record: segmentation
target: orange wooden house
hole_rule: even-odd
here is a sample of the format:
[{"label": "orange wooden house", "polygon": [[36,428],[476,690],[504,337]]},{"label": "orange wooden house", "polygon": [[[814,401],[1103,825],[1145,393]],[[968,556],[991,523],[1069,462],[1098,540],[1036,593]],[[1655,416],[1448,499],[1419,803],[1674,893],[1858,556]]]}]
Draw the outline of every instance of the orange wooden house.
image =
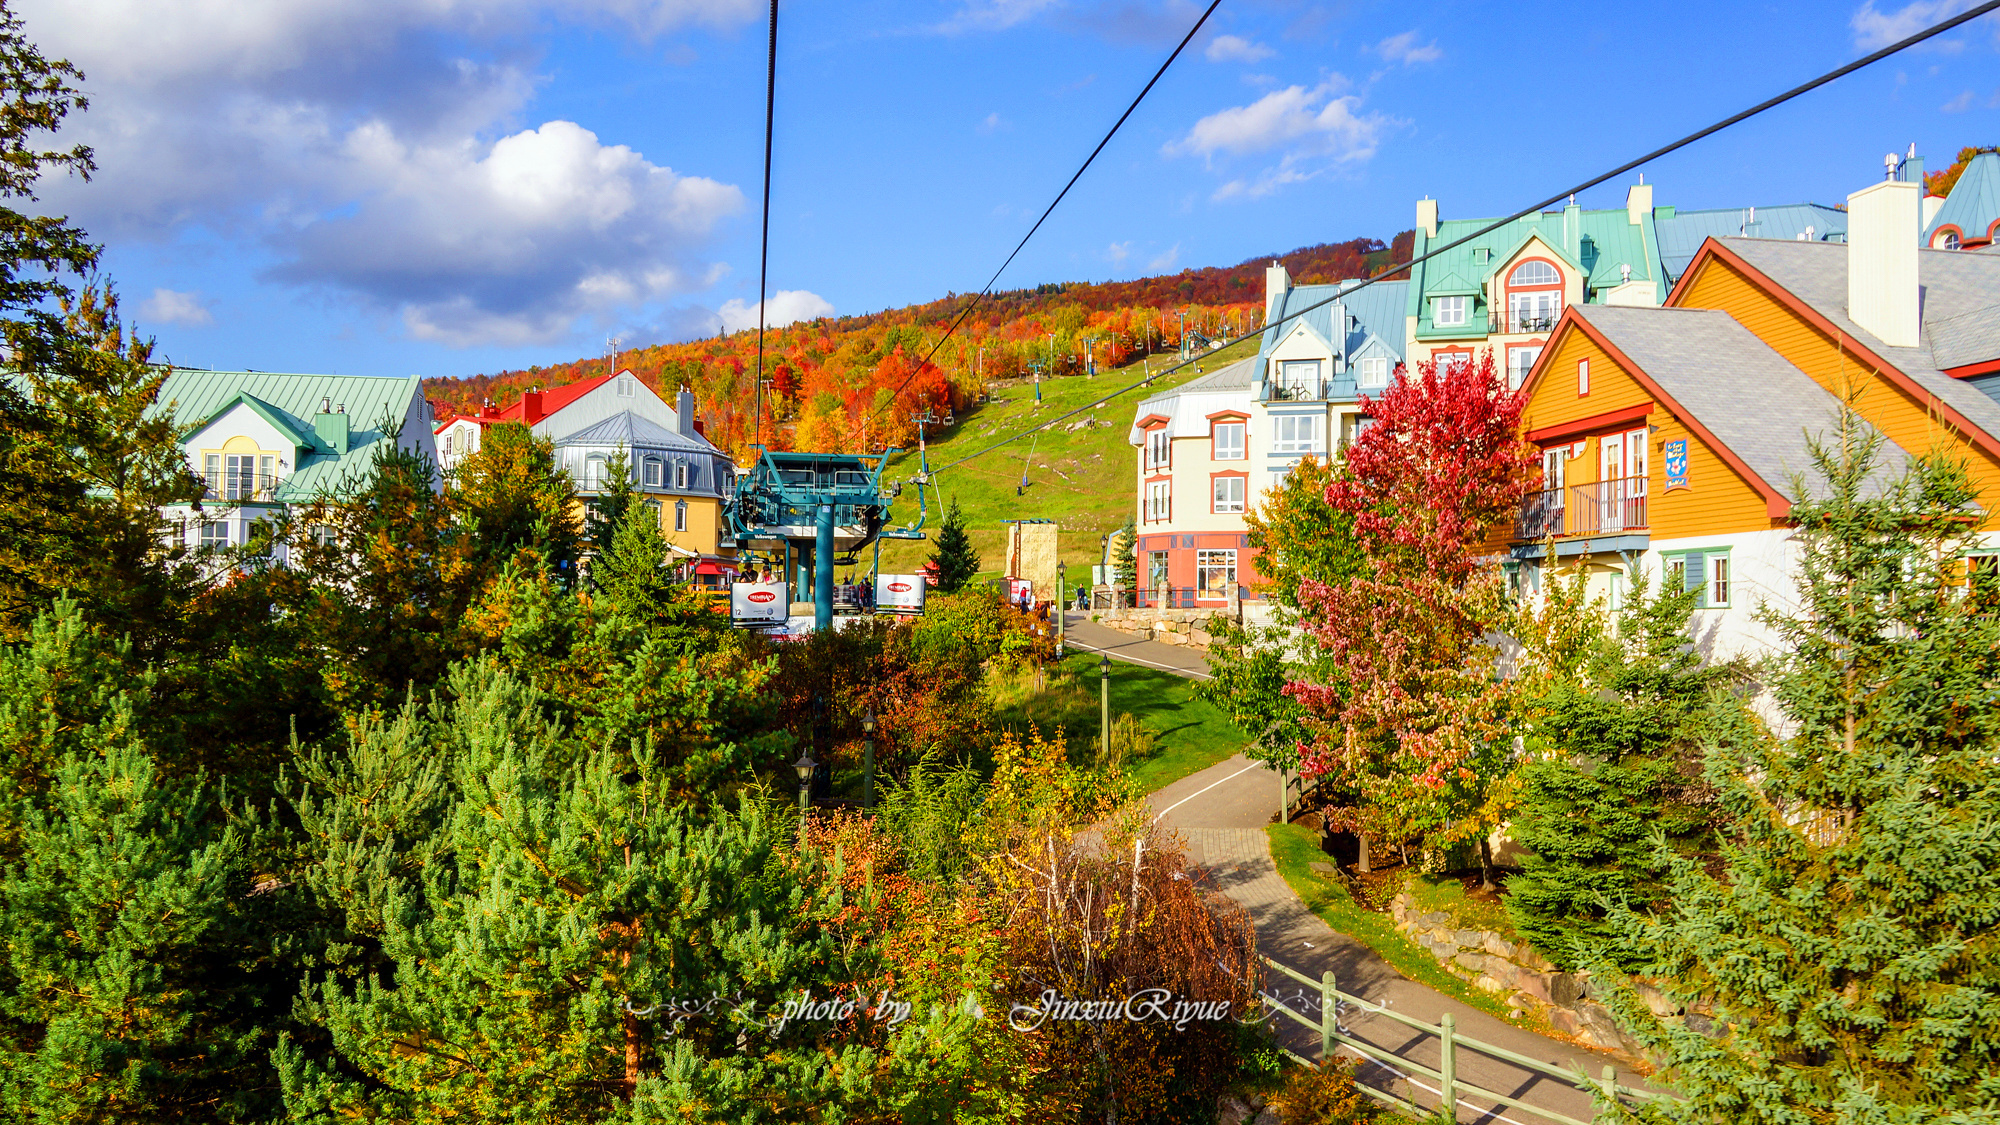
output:
[{"label": "orange wooden house", "polygon": [[[1758,607],[1787,608],[1795,597],[1791,504],[1823,488],[1811,457],[1810,439],[1832,440],[1843,399],[1884,442],[1875,479],[1878,487],[1903,472],[1910,457],[1942,449],[1967,461],[1988,512],[2000,502],[2000,253],[1918,250],[1916,184],[1890,181],[1850,195],[1849,243],[1710,238],[1660,309],[1571,305],[1530,376],[1524,430],[1543,455],[1544,489],[1529,501],[1505,545],[1507,563],[1523,590],[1538,590],[1548,567],[1588,573],[1592,586],[1616,605],[1640,574],[1701,590],[1694,638],[1711,656],[1761,655],[1772,639],[1755,619]],[[1994,558],[1981,554],[1972,565],[1994,568]]]}]

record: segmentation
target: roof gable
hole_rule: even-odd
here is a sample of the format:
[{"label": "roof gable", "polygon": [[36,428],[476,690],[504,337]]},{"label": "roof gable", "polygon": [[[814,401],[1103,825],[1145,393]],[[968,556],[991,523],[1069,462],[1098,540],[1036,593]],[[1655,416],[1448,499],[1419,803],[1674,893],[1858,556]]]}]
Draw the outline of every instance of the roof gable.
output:
[{"label": "roof gable", "polygon": [[306,429],[288,415],[245,391],[238,391],[210,413],[208,417],[190,430],[185,440],[189,440],[213,426],[240,405],[250,410],[281,433],[290,437],[298,449],[314,449],[317,445],[317,435]]}]

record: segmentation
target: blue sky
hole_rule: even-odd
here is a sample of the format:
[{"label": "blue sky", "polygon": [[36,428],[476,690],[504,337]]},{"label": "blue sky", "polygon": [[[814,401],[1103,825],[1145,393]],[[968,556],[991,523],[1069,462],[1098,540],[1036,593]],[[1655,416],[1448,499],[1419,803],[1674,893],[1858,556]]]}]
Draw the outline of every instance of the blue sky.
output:
[{"label": "blue sky", "polygon": [[[16,0],[31,37],[86,69],[93,106],[67,132],[98,149],[98,176],[46,185],[44,208],[73,216],[107,247],[106,270],[165,357],[195,366],[457,376],[595,354],[612,335],[634,344],[706,334],[755,319],[766,6],[753,0],[177,0],[168,16],[150,0]],[[1137,276],[1408,228],[1418,197],[1435,196],[1446,218],[1503,214],[1970,5],[1961,0],[1874,3],[1521,5],[1229,0],[1000,284]],[[979,287],[1200,11],[1186,0],[783,0],[771,267],[773,317],[869,311]],[[1989,17],[1646,168],[1659,202],[1685,208],[1838,201],[1879,176],[1882,153],[1915,144],[1934,170],[1962,145],[2000,143],[2000,23]],[[1586,206],[1619,206],[1623,184],[1586,196]]]}]

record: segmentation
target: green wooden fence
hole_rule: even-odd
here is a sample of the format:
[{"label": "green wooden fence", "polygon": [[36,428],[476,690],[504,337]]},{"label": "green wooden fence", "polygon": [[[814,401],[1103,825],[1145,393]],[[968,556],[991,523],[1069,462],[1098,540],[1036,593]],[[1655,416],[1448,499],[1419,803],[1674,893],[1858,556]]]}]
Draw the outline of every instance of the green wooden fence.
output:
[{"label": "green wooden fence", "polygon": [[[1462,1048],[1544,1075],[1582,1091],[1628,1101],[1674,1100],[1668,1095],[1619,1084],[1615,1067],[1606,1065],[1599,1078],[1591,1078],[1580,1068],[1570,1070],[1456,1033],[1453,1016],[1444,1014],[1439,1025],[1431,1025],[1337,990],[1334,973],[1325,971],[1318,981],[1264,956],[1263,964],[1319,992],[1319,1019],[1311,1019],[1267,995],[1263,1000],[1276,1011],[1320,1034],[1321,1058],[1330,1058],[1338,1044],[1384,1065],[1434,1079],[1439,1085],[1440,1105],[1456,1106],[1462,1097],[1518,1109],[1560,1125],[1592,1125],[1598,1114],[1588,1122],[1481,1087],[1457,1077],[1458,1052]],[[1342,1032],[1338,1012],[1343,1002],[1372,1015],[1379,1015],[1439,1039],[1440,1059],[1438,1068],[1431,1069]],[[1365,1093],[1389,1106],[1421,1115],[1432,1112],[1412,1101],[1362,1083],[1356,1085]],[[1313,1062],[1287,1051],[1296,1062],[1310,1066]]]}]

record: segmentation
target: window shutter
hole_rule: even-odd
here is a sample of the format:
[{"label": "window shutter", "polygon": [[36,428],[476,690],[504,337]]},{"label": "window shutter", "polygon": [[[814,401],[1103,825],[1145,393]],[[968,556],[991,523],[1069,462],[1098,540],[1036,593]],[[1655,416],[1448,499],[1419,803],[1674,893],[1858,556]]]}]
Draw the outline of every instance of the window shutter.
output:
[{"label": "window shutter", "polygon": [[1698,551],[1685,555],[1683,567],[1683,589],[1699,591],[1696,607],[1707,606],[1706,587],[1707,570],[1706,565],[1706,556]]}]

